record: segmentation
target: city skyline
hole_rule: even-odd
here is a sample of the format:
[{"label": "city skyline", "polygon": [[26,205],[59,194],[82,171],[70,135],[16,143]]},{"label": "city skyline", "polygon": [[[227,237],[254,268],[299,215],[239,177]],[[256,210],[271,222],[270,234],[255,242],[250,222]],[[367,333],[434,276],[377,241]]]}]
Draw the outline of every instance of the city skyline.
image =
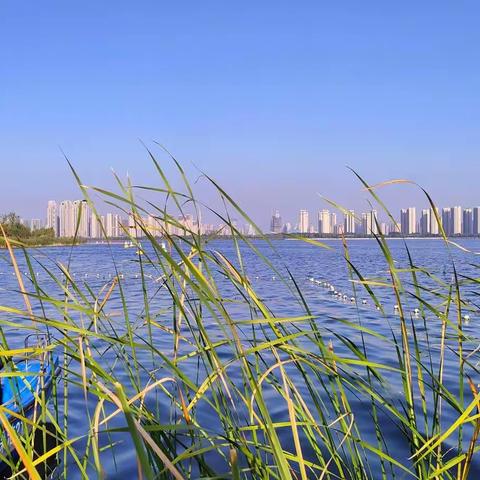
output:
[{"label": "city skyline", "polygon": [[[424,235],[431,236],[440,235],[439,221],[447,235],[480,236],[480,207],[465,207],[457,205],[450,207],[436,207],[436,213],[430,208],[420,208],[417,216],[417,207],[408,207],[400,209],[398,217],[393,216],[395,223],[389,218],[383,219],[376,208],[366,211],[346,210],[342,212],[334,211],[325,208],[314,211],[313,216],[308,209],[299,209],[296,221],[284,221],[279,209],[274,210],[270,220],[269,228],[263,229],[265,233],[283,234],[287,233],[316,234],[329,236],[350,235],[369,235],[381,233],[385,235]],[[44,227],[53,229],[56,237],[72,237],[76,235],[82,238],[100,239],[105,237],[118,238],[125,236],[127,231],[135,230],[137,236],[144,236],[141,225],[155,236],[161,236],[165,226],[160,223],[155,215],[138,216],[107,212],[97,217],[86,200],[48,200],[44,218],[34,218],[22,221],[30,226],[32,231]],[[224,230],[225,224],[203,223],[189,214],[178,215],[178,227],[168,226],[169,232],[181,235],[186,231],[199,231],[204,234],[218,232],[222,235],[229,234]],[[232,221],[243,234],[251,235],[255,233],[252,224],[239,225],[236,219]]]},{"label": "city skyline", "polygon": [[[48,200],[44,218],[34,218],[29,220],[21,219],[22,223],[29,225],[32,231],[44,227],[53,229],[55,237],[66,238],[77,237],[85,239],[101,240],[108,238],[145,237],[147,233],[156,237],[164,236],[165,232],[171,235],[188,235],[192,232],[199,232],[203,234],[229,235],[231,232],[229,227],[223,223],[216,224],[212,223],[202,223],[192,215],[188,213],[172,216],[168,223],[162,221],[154,214],[141,215],[133,212],[128,214],[123,213],[108,212],[104,214],[95,213],[87,200],[63,200],[58,202],[54,200]],[[251,224],[239,225],[237,221],[233,218],[232,223],[243,234],[252,235],[256,232]]]},{"label": "city skyline", "polygon": [[448,236],[460,235],[465,236],[480,236],[480,206],[473,207],[456,206],[451,207],[435,207],[436,214],[432,208],[420,209],[420,215],[417,217],[417,207],[407,207],[400,210],[398,218],[393,217],[395,221],[382,221],[376,209],[372,209],[366,212],[357,212],[353,210],[345,211],[341,220],[337,222],[337,212],[326,209],[318,210],[316,220],[312,220],[308,209],[299,209],[297,223],[281,223],[282,217],[278,209],[272,216],[269,233],[290,233],[330,235],[363,235],[367,236],[381,233],[385,235],[418,235],[435,236],[441,234],[440,223]]}]

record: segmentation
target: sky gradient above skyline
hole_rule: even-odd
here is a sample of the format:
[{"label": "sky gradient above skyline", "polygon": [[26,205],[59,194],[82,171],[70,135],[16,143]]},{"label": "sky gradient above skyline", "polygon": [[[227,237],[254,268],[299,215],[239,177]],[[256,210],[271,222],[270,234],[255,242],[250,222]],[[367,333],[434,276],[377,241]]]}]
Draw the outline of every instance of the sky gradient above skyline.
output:
[{"label": "sky gradient above skyline", "polygon": [[[197,177],[199,168],[216,178],[255,219],[266,225],[274,208],[293,220],[299,208],[323,209],[318,192],[352,208],[365,209],[364,194],[346,165],[351,166],[372,183],[395,178],[409,178],[423,185],[440,205],[479,205],[480,87],[479,2],[338,2],[196,2],[167,3],[154,1],[17,2],[8,0],[0,4],[0,161],[1,167],[0,212],[15,210],[25,217],[43,216],[47,200],[80,196],[60,149],[68,155],[86,183],[112,187],[111,168],[123,176],[128,172],[137,183],[152,182],[152,166],[140,141],[160,141]],[[385,188],[384,196],[393,209],[426,203],[413,187]],[[169,160],[156,149],[162,162]]]}]

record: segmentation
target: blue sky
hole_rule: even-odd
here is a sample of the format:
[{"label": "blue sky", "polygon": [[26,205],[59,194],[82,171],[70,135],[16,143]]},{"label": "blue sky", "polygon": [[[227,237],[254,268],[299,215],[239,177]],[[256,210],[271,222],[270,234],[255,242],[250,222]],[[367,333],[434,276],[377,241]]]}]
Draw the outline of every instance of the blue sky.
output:
[{"label": "blue sky", "polygon": [[[15,210],[27,217],[43,215],[46,200],[76,197],[76,188],[59,148],[65,151],[87,183],[111,187],[110,167],[123,176],[128,172],[138,182],[154,182],[151,165],[139,139],[148,143],[155,139],[167,146],[195,177],[197,167],[214,176],[260,223],[266,223],[272,209],[279,208],[285,218],[293,220],[299,208],[317,209],[323,207],[317,192],[359,209],[365,206],[365,195],[344,165],[350,165],[373,183],[396,177],[414,179],[429,190],[439,204],[480,205],[479,179],[480,115],[480,4],[474,1],[438,2],[399,2],[251,1],[234,2],[84,1],[80,2],[3,0],[0,5],[0,211]],[[392,208],[425,203],[414,187],[385,188],[384,195]],[[159,153],[162,162],[169,162]]]}]

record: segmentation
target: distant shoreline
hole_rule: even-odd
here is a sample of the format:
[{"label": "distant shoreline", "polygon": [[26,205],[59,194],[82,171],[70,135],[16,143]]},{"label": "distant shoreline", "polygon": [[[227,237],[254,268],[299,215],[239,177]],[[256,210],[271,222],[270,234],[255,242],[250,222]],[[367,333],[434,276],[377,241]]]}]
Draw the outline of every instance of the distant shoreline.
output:
[{"label": "distant shoreline", "polygon": [[[26,248],[39,248],[60,247],[64,247],[79,246],[89,244],[88,242],[70,243],[61,243],[55,242],[57,243],[47,244],[34,244],[30,245],[26,244],[19,245],[15,243],[16,244],[11,244],[12,248],[16,249],[21,247]],[[0,250],[7,249],[7,247],[4,243],[0,245]]]},{"label": "distant shoreline", "polygon": [[[356,241],[375,240],[375,237],[371,236],[364,236],[346,237],[336,236],[326,237],[294,235],[277,235],[267,234],[264,236],[243,236],[251,240],[300,240],[305,239],[319,241],[333,240],[337,241],[339,240]],[[389,236],[385,236],[385,240],[445,240],[442,236]],[[96,241],[92,239],[87,239],[82,245],[107,245],[105,244],[123,245],[126,240],[115,239],[108,241]],[[448,240],[471,239],[475,239],[480,240],[480,236],[455,236],[453,237],[447,237]],[[210,237],[206,235],[211,240],[231,240],[233,236],[224,236]],[[139,242],[144,241],[148,242],[148,238],[138,238]],[[191,238],[187,236],[182,238]]]},{"label": "distant shoreline", "polygon": [[[337,236],[327,237],[278,235],[267,234],[265,237],[257,236],[245,236],[250,240],[282,240],[297,241],[305,239],[317,241],[321,242],[326,241],[340,241],[345,239],[347,241],[362,241],[375,240],[375,237],[341,237]],[[57,242],[50,244],[22,245],[25,248],[39,248],[62,247],[75,247],[85,245],[91,246],[112,245],[123,245],[125,240],[116,239],[109,241],[95,241],[91,239],[85,240],[75,243],[67,243]],[[439,236],[422,237],[414,236],[407,236],[403,237],[399,236],[385,236],[385,240],[433,240],[444,241],[443,237]],[[480,236],[456,236],[446,238],[452,241],[466,239],[480,240]],[[232,240],[232,236],[219,236],[214,238],[210,237],[210,240],[218,240],[225,241]],[[6,245],[2,244],[0,250],[7,249]],[[12,245],[13,248],[19,248],[19,245]],[[147,239],[138,239],[141,241]]]}]

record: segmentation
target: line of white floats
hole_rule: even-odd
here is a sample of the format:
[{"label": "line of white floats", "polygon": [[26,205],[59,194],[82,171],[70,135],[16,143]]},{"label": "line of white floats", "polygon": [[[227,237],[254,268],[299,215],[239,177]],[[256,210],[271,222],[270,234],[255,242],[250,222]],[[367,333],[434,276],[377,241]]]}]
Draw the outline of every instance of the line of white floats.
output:
[{"label": "line of white floats", "polygon": [[[332,295],[340,300],[346,301],[350,301],[350,303],[356,303],[356,297],[346,295],[339,291],[337,291],[334,285],[328,282],[315,279],[313,277],[309,277],[310,282],[320,286],[326,289]],[[364,305],[368,305],[368,301],[365,298],[360,301]],[[377,304],[376,309],[380,311],[380,308]]]},{"label": "line of white floats", "polygon": [[[326,281],[324,281],[310,277],[309,280],[312,283],[320,286],[326,289],[333,296],[338,299],[346,302],[348,301],[353,304],[357,303],[356,302],[356,298],[353,296],[349,296],[337,290],[334,285]],[[400,314],[400,308],[398,304],[393,305],[393,310],[395,314]],[[463,314],[463,320],[468,324],[470,318],[470,314]],[[417,308],[415,308],[412,313],[416,318],[420,315],[420,310]],[[368,300],[364,298],[360,301],[362,305],[368,305]],[[375,305],[376,310],[381,310],[380,306]]]},{"label": "line of white floats", "polygon": [[[95,273],[97,274],[89,273],[71,273],[70,276],[74,278],[90,278],[102,280],[110,280],[117,276],[120,279],[139,279],[142,275],[138,273],[132,274],[123,274],[125,273],[114,274],[110,273],[106,274]],[[144,278],[147,278],[157,282],[161,281],[164,278],[157,275],[147,274],[143,274]],[[32,278],[29,272],[22,272],[23,275],[28,278]],[[36,272],[35,276],[37,277],[40,276],[40,272]],[[60,272],[61,277],[65,277],[65,273]],[[16,276],[16,272],[11,272],[12,276]],[[0,275],[7,275],[3,272],[0,272]]]}]

